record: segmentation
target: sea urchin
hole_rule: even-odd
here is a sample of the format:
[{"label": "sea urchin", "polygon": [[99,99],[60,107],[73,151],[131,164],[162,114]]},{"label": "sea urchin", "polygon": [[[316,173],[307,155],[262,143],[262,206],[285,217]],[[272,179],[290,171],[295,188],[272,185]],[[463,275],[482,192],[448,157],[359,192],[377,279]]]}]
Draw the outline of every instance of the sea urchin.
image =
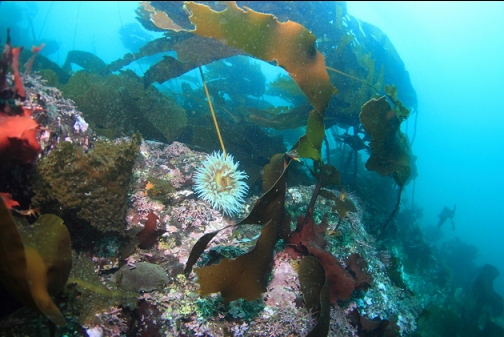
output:
[{"label": "sea urchin", "polygon": [[214,152],[202,162],[202,166],[198,168],[195,177],[195,184],[194,189],[198,196],[211,204],[214,209],[221,210],[227,215],[232,216],[240,210],[244,202],[243,198],[248,190],[247,184],[241,180],[248,177],[245,172],[238,170],[238,162],[234,163],[232,155],[225,155],[221,152]]}]

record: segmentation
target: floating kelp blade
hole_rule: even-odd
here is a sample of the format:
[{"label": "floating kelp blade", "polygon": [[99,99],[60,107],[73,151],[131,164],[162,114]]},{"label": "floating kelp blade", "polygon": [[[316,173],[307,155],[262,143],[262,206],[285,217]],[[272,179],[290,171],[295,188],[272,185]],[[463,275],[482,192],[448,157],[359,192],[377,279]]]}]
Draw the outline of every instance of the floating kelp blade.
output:
[{"label": "floating kelp blade", "polygon": [[[218,40],[229,46],[238,48],[253,56],[268,62],[275,61],[288,72],[308,98],[317,111],[322,113],[333,95],[338,91],[331,83],[325,65],[325,58],[315,47],[316,38],[311,32],[301,25],[293,21],[279,22],[273,15],[256,12],[244,6],[245,10],[237,6],[235,2],[231,1],[226,3],[228,8],[220,12],[213,11],[209,6],[192,2],[185,2],[185,8],[192,13],[189,18],[196,27],[192,32],[201,36]],[[166,27],[166,16],[159,17],[160,11],[156,11],[155,15],[151,15],[151,21],[160,28],[171,29]],[[151,12],[150,4],[146,3],[143,8]]]},{"label": "floating kelp blade", "polygon": [[294,147],[301,158],[310,158],[316,161],[320,161],[321,157],[320,151],[323,139],[325,135],[325,129],[324,124],[323,117],[318,111],[312,110],[308,117],[308,121],[306,129],[306,135],[302,136]]},{"label": "floating kelp blade", "polygon": [[405,135],[401,132],[400,127],[402,119],[398,117],[396,112],[392,109],[385,96],[378,99],[372,99],[363,105],[360,115],[360,121],[365,130],[372,138],[370,145],[372,151],[370,157],[366,163],[366,168],[377,172],[383,176],[393,174],[396,183],[401,186],[406,182],[410,175],[410,149]]}]

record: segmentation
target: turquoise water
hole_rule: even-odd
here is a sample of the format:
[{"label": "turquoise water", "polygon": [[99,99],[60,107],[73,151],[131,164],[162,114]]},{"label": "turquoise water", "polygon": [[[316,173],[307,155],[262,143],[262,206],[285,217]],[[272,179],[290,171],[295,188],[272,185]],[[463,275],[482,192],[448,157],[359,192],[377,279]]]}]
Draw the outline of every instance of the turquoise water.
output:
[{"label": "turquoise water", "polygon": [[[456,230],[452,231],[449,225],[442,229],[447,239],[455,236],[468,243],[476,246],[479,251],[478,262],[495,264],[502,272],[504,268],[503,253],[504,231],[502,227],[504,220],[502,191],[504,187],[504,160],[500,145],[504,140],[504,119],[499,101],[503,93],[501,76],[504,72],[504,65],[501,59],[504,54],[504,2],[403,2],[367,3],[349,2],[348,11],[360,19],[377,25],[390,37],[405,63],[418,96],[419,111],[417,133],[413,149],[418,158],[419,175],[416,182],[415,200],[424,210],[423,225],[435,224],[439,213],[443,207],[457,205],[455,220]],[[504,295],[504,277],[497,278],[495,284],[500,293]]]}]

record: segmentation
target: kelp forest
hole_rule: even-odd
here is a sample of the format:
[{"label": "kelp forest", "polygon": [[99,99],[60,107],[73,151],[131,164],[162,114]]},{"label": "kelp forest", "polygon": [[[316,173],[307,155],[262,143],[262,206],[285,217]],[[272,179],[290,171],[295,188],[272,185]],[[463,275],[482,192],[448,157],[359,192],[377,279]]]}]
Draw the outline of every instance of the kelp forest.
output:
[{"label": "kelp forest", "polygon": [[[348,15],[345,2],[221,2],[141,1],[135,13],[139,26],[157,37],[143,41],[120,59],[107,63],[89,51],[71,50],[61,67],[42,54],[44,47],[19,46],[8,31],[1,33],[0,90],[0,276],[1,285],[0,336],[440,336],[504,336],[503,330],[492,321],[503,312],[503,299],[493,291],[492,282],[500,272],[488,264],[467,289],[467,272],[449,266],[457,259],[470,265],[476,254],[465,242],[451,241],[437,248],[417,226],[423,211],[414,204],[415,156],[412,152],[417,119],[417,97],[404,64],[388,38],[379,28]],[[119,32],[130,43],[134,34],[125,28]]]}]

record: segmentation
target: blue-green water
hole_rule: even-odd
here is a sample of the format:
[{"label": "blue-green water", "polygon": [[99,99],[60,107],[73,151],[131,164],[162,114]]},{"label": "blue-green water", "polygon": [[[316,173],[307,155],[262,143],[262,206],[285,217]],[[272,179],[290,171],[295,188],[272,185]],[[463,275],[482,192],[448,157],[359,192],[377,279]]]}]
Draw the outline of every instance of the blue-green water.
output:
[{"label": "blue-green water", "polygon": [[[376,24],[390,37],[405,63],[418,96],[419,111],[417,133],[413,149],[418,158],[419,175],[416,182],[415,200],[424,210],[423,225],[435,224],[439,213],[444,206],[457,205],[454,232],[448,225],[443,230],[446,239],[455,236],[479,249],[479,262],[491,263],[503,270],[504,215],[502,211],[503,199],[501,193],[504,187],[504,158],[499,144],[503,143],[504,117],[498,103],[503,92],[500,75],[504,73],[504,65],[501,58],[504,53],[504,3],[500,2],[401,2],[369,3],[349,2],[349,12],[361,19]],[[504,294],[504,277],[500,276],[495,283],[501,294]]]}]

